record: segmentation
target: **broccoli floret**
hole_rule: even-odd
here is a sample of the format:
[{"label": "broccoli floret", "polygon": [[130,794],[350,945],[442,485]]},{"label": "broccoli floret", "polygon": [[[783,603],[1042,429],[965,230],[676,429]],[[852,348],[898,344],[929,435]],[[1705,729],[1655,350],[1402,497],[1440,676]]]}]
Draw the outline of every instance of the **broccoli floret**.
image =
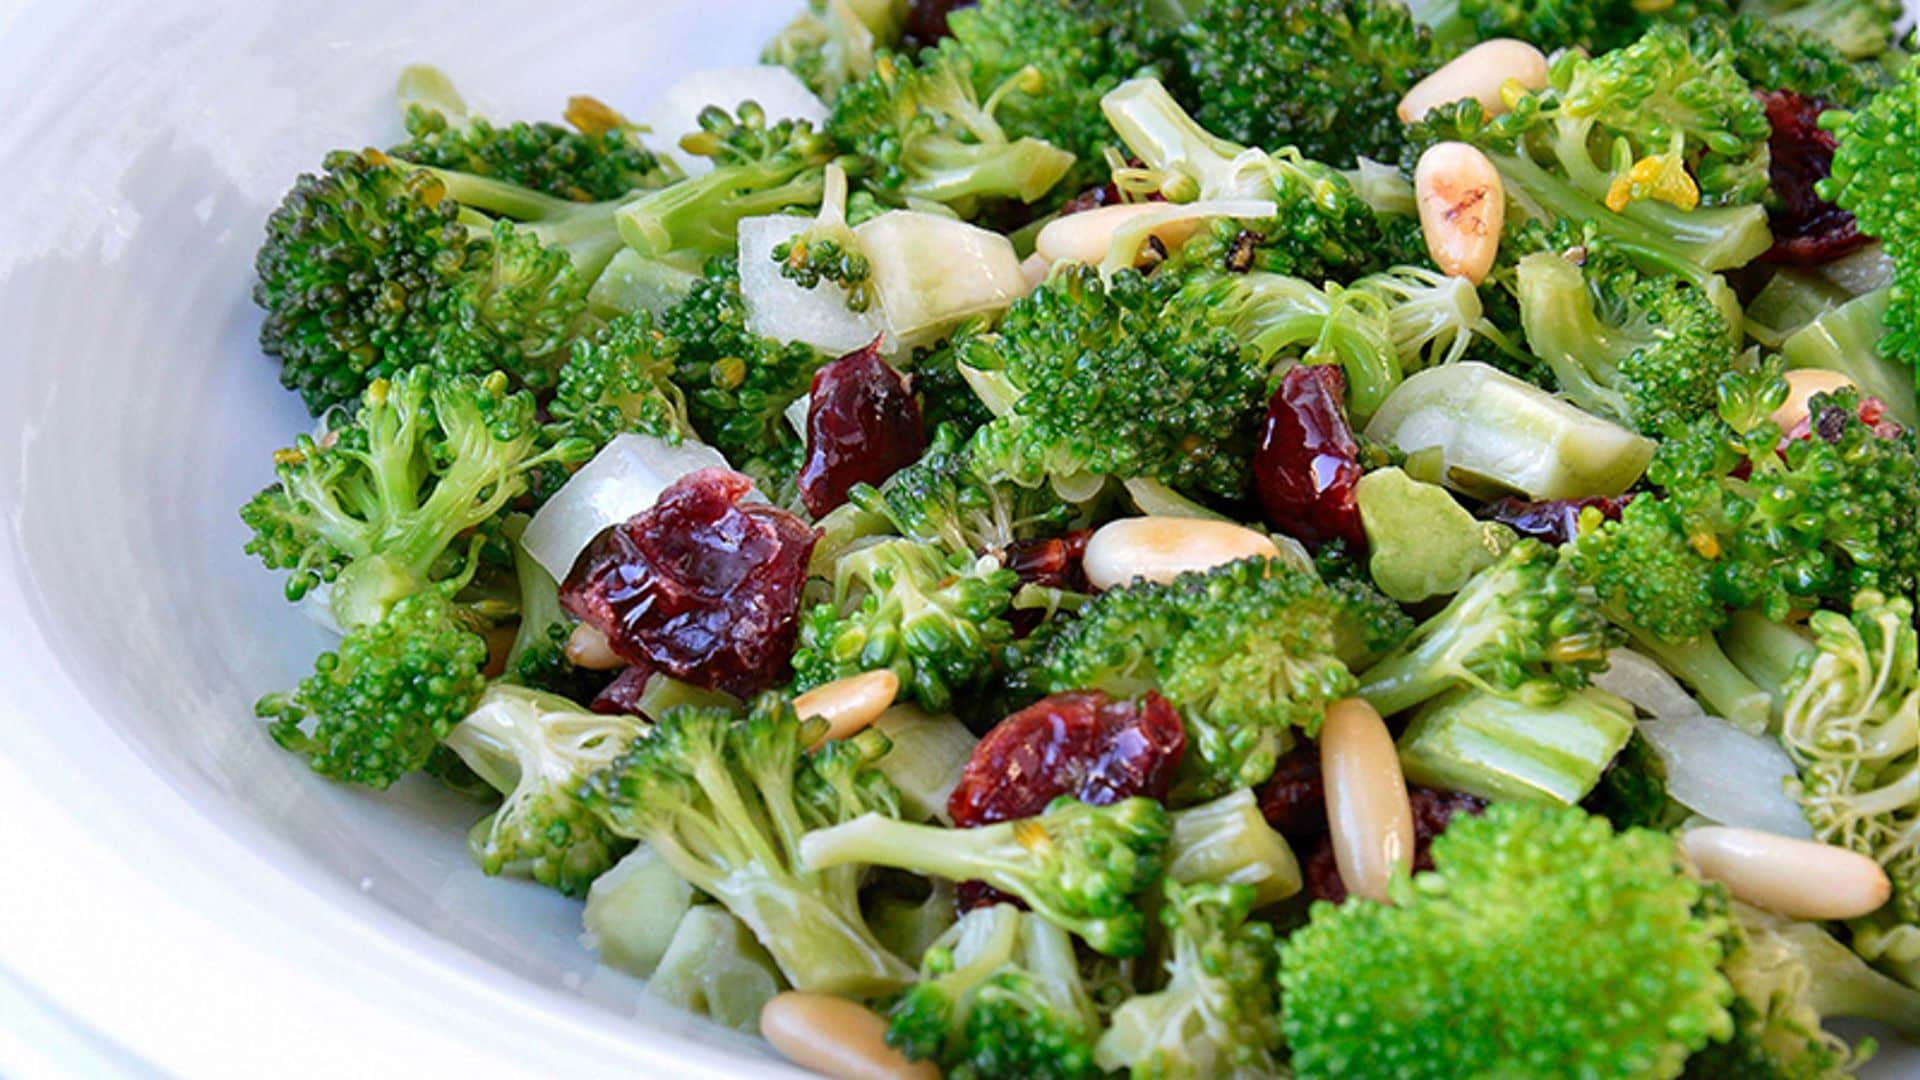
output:
[{"label": "broccoli floret", "polygon": [[548,412],[570,432],[600,447],[621,433],[643,433],[674,442],[692,431],[685,394],[672,381],[677,359],[674,344],[664,337],[647,311],[613,318],[592,341],[577,341],[558,376],[558,387]]},{"label": "broccoli floret", "polygon": [[1868,967],[1862,959],[1817,924],[1798,922],[1735,902],[1731,904],[1735,942],[1722,969],[1738,994],[1732,1008],[1736,1029],[1730,1041],[1709,1047],[1689,1061],[1687,1076],[1712,1077],[1738,1076],[1778,1080],[1846,1077],[1873,1052],[1871,1038],[1856,1048],[1823,1026],[1831,1018],[1864,1018],[1889,1024],[1910,1038],[1920,1034],[1920,993]]},{"label": "broccoli floret", "polygon": [[1536,252],[1519,260],[1518,283],[1522,318],[1530,348],[1552,368],[1560,391],[1587,410],[1607,415],[1644,434],[1655,435],[1716,411],[1718,381],[1739,361],[1739,339],[1715,302],[1702,290],[1676,278],[1649,278],[1614,260],[1592,258],[1584,269],[1561,256]]},{"label": "broccoli floret", "polygon": [[1123,697],[1158,690],[1181,713],[1187,734],[1180,789],[1182,799],[1204,799],[1265,781],[1296,728],[1315,735],[1327,704],[1355,691],[1352,668],[1395,646],[1408,633],[1409,621],[1392,603],[1362,584],[1323,585],[1312,573],[1259,557],[1181,576],[1166,584],[1139,582],[1102,593],[1074,620],[1046,639],[1016,682],[1036,695],[1088,688]]},{"label": "broccoli floret", "polygon": [[1920,719],[1920,662],[1911,601],[1866,589],[1854,598],[1851,616],[1822,610],[1808,620],[1818,649],[1804,673],[1787,687],[1780,737],[1801,773],[1794,791],[1817,837],[1877,859],[1894,884],[1894,907],[1906,922],[1920,921]]},{"label": "broccoli floret", "polygon": [[1011,481],[980,475],[969,446],[952,426],[940,426],[923,457],[896,473],[879,488],[859,484],[849,494],[850,503],[883,518],[902,536],[938,544],[951,554],[999,554],[1015,541],[1062,532],[1070,520],[1070,509],[1045,486],[1025,487]]},{"label": "broccoli floret", "polygon": [[485,687],[486,644],[440,588],[428,588],[397,602],[381,620],[352,628],[335,651],[320,654],[313,672],[293,693],[268,695],[256,704],[256,715],[272,721],[269,732],[279,745],[306,758],[315,771],[335,779],[382,789],[424,766],[445,735],[468,714]]},{"label": "broccoli floret", "polygon": [[1403,133],[1395,109],[1404,93],[1438,63],[1430,34],[1414,21],[1404,5],[1389,0],[1207,0],[1183,33],[1181,56],[1200,123],[1248,146],[1294,146],[1309,156],[1348,168],[1360,157],[1387,158],[1398,152]]},{"label": "broccoli floret", "polygon": [[909,366],[912,388],[920,403],[924,423],[937,431],[941,426],[952,426],[957,438],[963,439],[993,419],[993,414],[975,392],[960,369],[957,351],[947,342],[935,348],[917,350]]},{"label": "broccoli floret", "polygon": [[803,11],[764,47],[760,62],[789,68],[822,100],[832,102],[842,87],[873,72],[879,50],[897,47],[903,29],[907,4],[894,0],[811,0]]},{"label": "broccoli floret", "polygon": [[[1502,802],[1480,815],[1458,817],[1432,844],[1433,871],[1390,883],[1391,905],[1360,901],[1315,904],[1310,923],[1287,939],[1282,954],[1283,1025],[1295,1070],[1304,1075],[1382,1074],[1413,1078],[1469,1075],[1678,1076],[1688,1053],[1731,1033],[1731,987],[1718,972],[1726,920],[1703,904],[1704,887],[1683,871],[1673,841],[1664,834],[1638,829],[1621,834],[1582,811]],[[1391,974],[1384,978],[1355,978],[1370,970]]]},{"label": "broccoli floret", "polygon": [[964,344],[963,358],[971,367],[1003,372],[1019,395],[1010,412],[975,434],[975,458],[1003,462],[1010,475],[1061,481],[1082,477],[1150,477],[1187,492],[1234,496],[1244,494],[1249,482],[1253,438],[1264,401],[1264,366],[1252,361],[1228,332],[1208,322],[1205,310],[1176,300],[1177,285],[1124,270],[1104,284],[1094,269],[1076,263],[1061,268],[1035,292],[1015,302],[994,332],[972,335]]},{"label": "broccoli floret", "polygon": [[887,1042],[914,1060],[931,1060],[956,1077],[1088,1080],[1100,1074],[1093,1066],[1093,1042],[1099,1025],[1094,1006],[1083,985],[1071,939],[1061,928],[1006,903],[969,911],[924,953],[919,980],[890,1009]]},{"label": "broccoli floret", "polygon": [[1680,0],[1662,3],[1644,3],[1631,0],[1417,0],[1410,5],[1416,19],[1431,28],[1436,40],[1449,49],[1504,36],[1527,41],[1550,53],[1561,48],[1580,48],[1592,54],[1628,44],[1654,22],[1684,22],[1699,16],[1723,16],[1729,11],[1727,0]]},{"label": "broccoli floret", "polygon": [[635,190],[661,188],[676,178],[639,140],[640,129],[600,101],[581,95],[569,99],[565,117],[573,130],[548,123],[513,122],[503,128],[472,114],[442,71],[417,64],[402,72],[399,87],[400,105],[409,139],[387,151],[391,156],[412,163],[501,180],[531,190],[579,202],[612,201]]},{"label": "broccoli floret", "polygon": [[1854,112],[1829,111],[1821,116],[1821,125],[1838,137],[1830,176],[1817,185],[1818,194],[1854,216],[1861,232],[1879,239],[1893,262],[1893,285],[1884,319],[1886,331],[1878,346],[1882,355],[1920,371],[1920,205],[1912,198],[1912,179],[1920,170],[1912,134],[1920,123],[1920,65],[1906,64],[1894,85]]},{"label": "broccoli floret", "polygon": [[871,74],[845,88],[835,100],[827,131],[844,146],[863,156],[868,188],[890,202],[930,201],[946,204],[964,215],[972,215],[983,201],[1014,199],[1030,204],[1048,194],[1073,166],[1074,155],[1037,138],[1009,138],[995,118],[995,111],[1010,92],[1039,93],[1041,74],[1031,66],[1013,74],[1005,84],[987,91],[984,100],[974,92],[973,66],[964,51],[950,46],[924,52],[917,61],[882,54]]},{"label": "broccoli floret", "polygon": [[1607,819],[1621,832],[1637,827],[1673,832],[1692,813],[1668,795],[1665,764],[1650,742],[1636,732],[1607,769],[1594,790],[1582,804],[1588,810]]},{"label": "broccoli floret", "polygon": [[1139,955],[1146,945],[1146,919],[1135,897],[1159,875],[1172,825],[1165,809],[1152,798],[1134,797],[1105,806],[1090,806],[1069,797],[1056,798],[1041,815],[974,828],[952,829],[903,822],[880,814],[868,814],[847,823],[809,833],[800,840],[801,865],[814,871],[857,865],[884,866],[957,881],[981,881],[1026,903],[1036,914],[1078,935],[1100,953],[1117,956]]},{"label": "broccoli floret", "polygon": [[871,263],[848,220],[849,200],[847,174],[840,164],[827,166],[822,203],[811,225],[775,246],[770,253],[782,276],[809,291],[825,283],[842,289],[848,311],[867,312],[875,300]]},{"label": "broccoli floret", "polygon": [[436,586],[455,593],[472,579],[479,565],[489,525],[527,489],[529,474],[548,465],[586,460],[593,446],[575,437],[551,441],[536,421],[536,405],[530,394],[509,392],[504,374],[481,378],[417,369],[369,386],[359,413],[317,440],[307,435],[276,455],[279,481],[242,507],[241,517],[254,533],[246,548],[271,569],[291,571],[285,595],[296,602],[321,583],[330,585],[330,613],[343,628],[377,623],[397,601]]},{"label": "broccoli floret", "polygon": [[1737,73],[1757,90],[1789,91],[1840,108],[1859,108],[1892,82],[1890,70],[1881,64],[1852,62],[1821,37],[1761,19],[1743,16],[1731,19],[1701,18],[1690,27],[1697,51],[1723,50],[1730,54]]},{"label": "broccoli floret", "polygon": [[805,690],[864,671],[891,670],[898,674],[903,694],[934,712],[950,711],[956,696],[977,689],[991,673],[994,658],[1013,635],[1005,616],[1019,581],[993,557],[946,553],[933,545],[902,539],[881,542],[844,555],[836,565],[833,600],[815,607],[802,619],[798,649],[793,658],[797,690]]},{"label": "broccoli floret", "polygon": [[885,749],[884,740],[840,740],[806,751],[824,733],[824,720],[801,721],[784,699],[766,695],[744,719],[724,709],[686,707],[665,711],[649,734],[585,783],[581,797],[618,835],[646,843],[684,879],[723,904],[755,933],[796,989],[875,997],[906,985],[912,972],[873,937],[860,912],[858,869],[806,866],[797,847],[803,833],[858,819],[863,814],[887,815],[897,811],[897,793],[871,766]]},{"label": "broccoli floret", "polygon": [[799,344],[782,344],[749,331],[736,257],[722,256],[711,259],[685,299],[661,315],[658,330],[673,343],[674,382],[686,396],[688,414],[695,432],[725,455],[732,467],[753,477],[770,494],[784,490],[798,471],[805,445],[783,415],[788,406],[810,390],[813,372],[824,361],[812,348]]},{"label": "broccoli floret", "polygon": [[1125,1069],[1138,1080],[1167,1077],[1266,1076],[1283,1075],[1278,949],[1272,924],[1247,920],[1255,892],[1250,886],[1206,883],[1183,885],[1169,878],[1164,881],[1165,904],[1159,914],[1170,943],[1166,986],[1156,992],[1132,997],[1116,1008],[1095,1050],[1098,1065],[1109,1072]]},{"label": "broccoli floret", "polygon": [[1878,56],[1895,43],[1895,29],[1905,12],[1899,0],[1740,0],[1737,12],[1786,29],[1823,39],[1848,59],[1863,60]]},{"label": "broccoli floret", "polygon": [[584,896],[593,880],[613,866],[631,845],[615,835],[581,802],[580,791],[586,778],[618,757],[637,738],[646,737],[646,723],[635,716],[592,713],[568,699],[515,686],[497,685],[488,689],[471,713],[447,733],[443,743],[505,798],[500,807],[475,826],[468,842],[485,873],[525,876],[575,898]]},{"label": "broccoli floret", "polygon": [[1422,623],[1402,645],[1363,673],[1358,691],[1383,715],[1393,715],[1461,685],[1513,700],[1548,705],[1587,683],[1590,674],[1602,667],[1611,635],[1590,591],[1583,589],[1559,564],[1554,549],[1538,541],[1522,538],[1500,560],[1471,579],[1442,610]]}]

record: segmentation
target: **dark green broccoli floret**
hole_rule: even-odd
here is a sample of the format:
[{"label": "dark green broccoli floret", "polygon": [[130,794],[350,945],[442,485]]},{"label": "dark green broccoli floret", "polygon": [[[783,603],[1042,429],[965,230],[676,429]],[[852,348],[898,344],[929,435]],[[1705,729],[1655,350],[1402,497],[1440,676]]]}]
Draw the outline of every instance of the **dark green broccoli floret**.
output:
[{"label": "dark green broccoli floret", "polygon": [[1878,346],[1882,355],[1920,371],[1920,204],[1913,196],[1913,178],[1920,173],[1920,162],[1913,134],[1920,125],[1920,65],[1908,63],[1894,85],[1853,113],[1833,111],[1823,114],[1820,123],[1838,137],[1830,176],[1818,185],[1819,194],[1855,216],[1860,232],[1880,239],[1893,262],[1893,285],[1884,319],[1886,331]]},{"label": "dark green broccoli floret", "polygon": [[1012,199],[1029,204],[1045,196],[1074,165],[1073,154],[1036,138],[1009,138],[995,118],[994,111],[1012,89],[1034,94],[1042,77],[1031,67],[1012,75],[1007,85],[976,96],[971,63],[962,49],[947,47],[924,52],[917,61],[882,54],[871,74],[841,90],[826,129],[839,143],[862,156],[866,187],[892,203],[922,200],[947,204],[963,214],[971,214],[983,200]]},{"label": "dark green broccoli floret", "polygon": [[414,66],[403,72],[400,82],[400,103],[409,140],[388,150],[389,155],[412,163],[502,180],[535,191],[580,202],[612,200],[636,190],[664,187],[673,177],[639,140],[639,129],[599,100],[581,95],[569,99],[565,117],[573,130],[548,123],[515,122],[503,127],[469,113],[463,100],[443,73],[430,67]]},{"label": "dark green broccoli floret", "polygon": [[649,313],[641,312],[614,318],[592,340],[576,342],[566,363],[560,369],[556,394],[549,406],[549,412],[571,432],[600,446],[622,433],[641,433],[675,441],[692,430],[685,395],[673,382],[677,357],[674,343],[665,338]]},{"label": "dark green broccoli floret", "polygon": [[383,789],[404,775],[422,768],[446,734],[466,716],[484,689],[488,647],[441,588],[429,588],[398,601],[381,620],[351,629],[336,651],[322,653],[313,672],[292,693],[268,695],[256,705],[256,715],[271,720],[270,733],[281,746],[306,758],[316,772],[340,780]]},{"label": "dark green broccoli floret", "polygon": [[1166,985],[1158,991],[1129,998],[1115,1010],[1096,1048],[1097,1063],[1109,1072],[1124,1069],[1136,1080],[1170,1077],[1283,1076],[1279,958],[1273,925],[1247,919],[1255,891],[1248,885],[1204,883],[1185,886],[1168,877],[1160,917],[1170,942]]},{"label": "dark green broccoli floret", "polygon": [[1430,27],[1436,39],[1451,50],[1482,40],[1505,37],[1526,41],[1549,53],[1561,48],[1580,48],[1590,53],[1603,52],[1630,43],[1654,23],[1684,22],[1702,16],[1725,16],[1729,10],[1727,0],[1566,0],[1416,0],[1410,5],[1417,20]]},{"label": "dark green broccoli floret", "polygon": [[1028,488],[1007,480],[980,475],[969,447],[954,428],[942,424],[919,460],[895,473],[878,489],[859,484],[849,495],[849,501],[861,509],[883,517],[901,536],[936,543],[953,554],[997,554],[1014,541],[1059,532],[1068,524],[1070,509],[1044,485]]},{"label": "dark green broccoli floret", "polygon": [[1718,380],[1740,360],[1740,336],[1708,293],[1680,279],[1643,276],[1619,259],[1600,257],[1605,248],[1589,249],[1585,267],[1556,254],[1536,253],[1521,258],[1517,270],[1519,303],[1529,348],[1552,368],[1559,390],[1581,407],[1613,418],[1644,434],[1654,435],[1716,411]]},{"label": "dark green broccoli floret", "polygon": [[1683,870],[1672,839],[1649,829],[1616,834],[1606,822],[1580,811],[1501,802],[1479,816],[1459,816],[1432,844],[1433,871],[1390,883],[1391,905],[1358,900],[1314,906],[1311,923],[1288,938],[1282,950],[1283,1025],[1294,1069],[1302,1075],[1676,1077],[1689,1053],[1731,1033],[1731,988],[1718,971],[1727,921],[1704,902],[1705,888]]},{"label": "dark green broccoli floret", "polygon": [[1228,332],[1207,322],[1205,309],[1175,302],[1176,285],[1124,270],[1104,284],[1094,269],[1075,263],[1062,268],[1036,291],[1016,302],[996,329],[967,339],[963,359],[972,367],[1004,372],[1019,396],[1009,413],[975,435],[974,453],[1010,463],[1006,471],[1017,477],[1150,477],[1187,492],[1237,496],[1247,489],[1254,431],[1264,400],[1265,367],[1252,361]]},{"label": "dark green broccoli floret", "polygon": [[993,418],[993,413],[974,391],[959,367],[959,353],[947,342],[937,348],[917,351],[910,366],[912,390],[919,401],[925,425],[931,428],[951,427],[956,439],[962,441]]},{"label": "dark green broccoli floret", "polygon": [[878,814],[868,814],[847,823],[809,833],[800,840],[801,864],[813,870],[862,865],[889,867],[956,881],[980,881],[1020,899],[1039,916],[1078,935],[1097,951],[1114,956],[1138,956],[1146,945],[1146,919],[1135,896],[1158,877],[1172,825],[1165,809],[1152,798],[1136,797],[1097,807],[1064,796],[1053,801],[1042,815],[973,828],[953,829],[904,822]]},{"label": "dark green broccoli floret", "polygon": [[789,405],[810,390],[813,372],[824,360],[807,345],[782,343],[755,335],[748,327],[736,257],[722,256],[711,260],[684,300],[661,315],[657,328],[673,345],[674,365],[673,382],[684,392],[693,429],[724,454],[733,467],[754,477],[770,494],[781,490],[798,470],[804,445],[783,414]]},{"label": "dark green broccoli floret", "polygon": [[1616,757],[1581,806],[1607,819],[1619,832],[1638,827],[1672,832],[1692,813],[1669,797],[1664,763],[1649,741],[1637,732]]},{"label": "dark green broccoli floret", "polygon": [[879,50],[895,48],[902,33],[905,5],[892,0],[810,0],[803,11],[765,46],[760,62],[787,67],[824,101],[831,102],[843,86],[872,72]]},{"label": "dark green broccoli floret", "polygon": [[587,781],[581,796],[616,834],[648,844],[679,876],[724,905],[755,933],[795,989],[877,997],[909,983],[912,972],[877,941],[860,913],[858,867],[825,868],[806,865],[797,846],[803,833],[897,811],[898,794],[871,765],[885,749],[885,740],[840,740],[806,751],[824,733],[825,721],[801,722],[786,701],[768,695],[743,719],[724,709],[685,707],[665,711],[648,735]]},{"label": "dark green broccoli floret", "polygon": [[1508,699],[1549,703],[1587,682],[1589,675],[1602,666],[1611,634],[1590,593],[1560,568],[1553,548],[1525,538],[1512,546],[1497,563],[1471,578],[1445,608],[1421,624],[1402,645],[1363,674],[1359,690],[1383,715],[1393,715],[1463,684]]},{"label": "dark green broccoli floret", "polygon": [[629,714],[596,714],[565,698],[515,686],[497,685],[488,690],[468,716],[447,733],[443,743],[505,799],[501,806],[474,827],[468,842],[485,873],[525,876],[573,897],[583,897],[592,881],[611,867],[632,845],[613,834],[583,803],[579,793],[589,775],[616,759],[636,738],[646,738],[646,722]]},{"label": "dark green broccoli floret", "polygon": [[1093,1063],[1093,1042],[1099,1026],[1094,1004],[1084,988],[1071,938],[1058,926],[1006,903],[969,911],[924,953],[919,980],[890,1008],[887,1041],[914,1060],[934,1060],[948,1075],[986,1080],[1090,1080],[1099,1074]]},{"label": "dark green broccoli floret", "polygon": [[279,483],[256,496],[240,512],[253,534],[246,549],[272,569],[291,571],[286,595],[297,602],[317,585],[328,584],[332,618],[346,628],[376,624],[397,601],[435,586],[456,592],[473,578],[488,534],[483,530],[527,490],[529,474],[549,464],[584,461],[593,446],[574,437],[551,441],[537,421],[532,395],[509,392],[504,374],[481,378],[417,369],[369,386],[359,413],[316,440],[307,435],[276,455]]},{"label": "dark green broccoli floret", "polygon": [[1858,60],[1876,57],[1895,43],[1897,24],[1902,21],[1904,9],[1899,0],[1739,0],[1738,12],[1779,27],[1816,37],[1828,43],[1845,57]]},{"label": "dark green broccoli floret", "polygon": [[890,670],[900,677],[901,693],[934,712],[949,711],[956,695],[977,689],[991,672],[994,657],[1013,635],[1005,616],[1019,578],[992,558],[948,553],[936,546],[911,540],[891,540],[861,548],[840,558],[834,570],[834,597],[802,617],[798,648],[792,660],[799,691],[865,671]]},{"label": "dark green broccoli floret", "polygon": [[1405,6],[1388,0],[1207,0],[1183,34],[1181,56],[1191,88],[1186,94],[1202,124],[1243,144],[1269,147],[1292,146],[1309,156],[1345,167],[1364,156],[1383,160],[1397,154],[1402,135],[1395,108],[1406,91],[1437,64],[1430,33],[1413,21]]},{"label": "dark green broccoli floret", "polygon": [[1393,604],[1361,584],[1322,585],[1313,574],[1257,557],[1182,576],[1167,584],[1139,582],[1102,593],[1073,620],[1047,638],[1015,681],[1035,695],[1088,688],[1126,697],[1157,689],[1180,712],[1188,735],[1183,759],[1182,798],[1203,799],[1265,781],[1295,728],[1316,734],[1326,705],[1355,691],[1352,668],[1393,647],[1409,630],[1409,621]]},{"label": "dark green broccoli floret", "polygon": [[580,668],[568,657],[567,648],[577,622],[561,607],[556,579],[518,543],[526,524],[525,516],[515,515],[509,518],[502,530],[513,543],[513,559],[518,588],[518,613],[520,622],[503,668],[502,681],[568,698],[582,704],[588,704],[609,681],[611,673]]},{"label": "dark green broccoli floret", "polygon": [[1816,36],[1757,18],[1743,16],[1731,19],[1701,18],[1690,27],[1697,51],[1726,50],[1738,72],[1756,90],[1790,91],[1839,108],[1858,108],[1891,83],[1891,72],[1883,64],[1851,62],[1828,42]]}]

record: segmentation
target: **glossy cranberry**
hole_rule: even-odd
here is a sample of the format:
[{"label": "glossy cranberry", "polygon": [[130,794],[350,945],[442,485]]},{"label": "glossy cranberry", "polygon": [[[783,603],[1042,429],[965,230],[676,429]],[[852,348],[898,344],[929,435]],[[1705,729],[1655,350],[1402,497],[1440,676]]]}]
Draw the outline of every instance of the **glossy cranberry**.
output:
[{"label": "glossy cranberry", "polygon": [[910,51],[931,46],[950,35],[948,17],[951,12],[974,5],[978,0],[910,0],[902,41]]},{"label": "glossy cranberry", "polygon": [[1297,849],[1310,850],[1326,832],[1327,824],[1324,791],[1319,764],[1319,751],[1316,744],[1307,741],[1281,757],[1261,794],[1260,807],[1267,821]]},{"label": "glossy cranberry", "polygon": [[753,488],[749,478],[721,467],[693,472],[668,488],[651,508],[599,534],[579,556],[560,593],[566,610],[606,635],[615,653],[635,664],[645,663],[689,683],[744,696],[784,681],[797,630],[797,615],[809,557],[819,534],[793,514],[762,503],[739,502]]},{"label": "glossy cranberry", "polygon": [[1074,530],[1060,537],[1017,541],[1007,546],[1004,553],[1004,565],[1016,573],[1022,583],[1089,593],[1092,589],[1084,574],[1083,559],[1093,530]]},{"label": "glossy cranberry", "polygon": [[1255,484],[1269,524],[1310,545],[1338,539],[1346,541],[1354,553],[1365,552],[1366,544],[1357,504],[1356,486],[1362,475],[1358,446],[1343,410],[1346,386],[1342,369],[1332,365],[1299,365],[1286,372],[1270,402],[1254,459]]},{"label": "glossy cranberry", "polygon": [[643,716],[638,704],[647,683],[655,672],[649,663],[635,663],[625,668],[604,688],[594,698],[590,706],[591,710],[602,714]]},{"label": "glossy cranberry", "polygon": [[1818,196],[1816,184],[1830,175],[1836,144],[1835,136],[1817,125],[1825,104],[1790,91],[1756,91],[1771,125],[1769,173],[1773,200],[1768,212],[1775,243],[1761,258],[1765,262],[1806,266],[1827,263],[1871,241],[1859,231],[1852,215]]},{"label": "glossy cranberry", "polygon": [[1601,497],[1567,500],[1530,501],[1514,497],[1504,498],[1481,507],[1477,513],[1480,518],[1506,525],[1522,536],[1538,539],[1556,546],[1567,543],[1577,535],[1580,516],[1589,508],[1596,509],[1606,520],[1618,520],[1631,495],[1617,498]]},{"label": "glossy cranberry", "polygon": [[848,491],[861,482],[878,486],[896,471],[918,459],[926,448],[920,407],[901,376],[879,356],[877,342],[823,366],[814,374],[807,425],[807,455],[797,483],[806,509],[817,519],[845,502]]},{"label": "glossy cranberry", "polygon": [[[1431,855],[1431,842],[1443,832],[1454,817],[1462,813],[1479,814],[1487,804],[1476,796],[1417,787],[1409,791],[1415,837],[1414,872],[1431,871],[1434,867]],[[1349,894],[1339,875],[1330,837],[1324,837],[1306,863],[1307,891],[1311,897],[1342,904]]]},{"label": "glossy cranberry", "polygon": [[1057,797],[1069,796],[1094,805],[1108,805],[1133,796],[1165,797],[1185,751],[1185,732],[1176,710],[1155,692],[1138,703],[1113,699],[1097,691],[1075,691],[1051,696],[1003,719],[976,746],[948,803],[949,816],[958,827],[969,827],[1038,815]]}]

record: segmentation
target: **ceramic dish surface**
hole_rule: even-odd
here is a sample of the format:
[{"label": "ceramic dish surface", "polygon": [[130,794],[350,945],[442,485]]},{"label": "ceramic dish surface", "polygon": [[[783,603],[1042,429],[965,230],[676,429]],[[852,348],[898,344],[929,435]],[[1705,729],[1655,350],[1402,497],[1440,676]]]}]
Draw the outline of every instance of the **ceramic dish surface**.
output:
[{"label": "ceramic dish surface", "polygon": [[[472,808],[420,777],[379,795],[325,782],[251,720],[254,699],[303,675],[324,639],[241,549],[247,535],[233,509],[261,486],[269,453],[311,421],[258,350],[251,264],[265,217],[294,178],[330,149],[394,142],[393,78],[408,61],[443,66],[487,115],[550,117],[577,91],[638,114],[677,76],[698,67],[748,62],[799,0],[286,2],[0,2],[0,385],[0,814],[10,837],[0,871],[0,1073],[231,1075],[793,1075],[757,1041],[641,1000],[637,980],[600,969],[579,942],[579,905],[531,883],[483,877],[464,850]],[[1887,1075],[1920,1072],[1920,1052],[1888,1047],[1876,1069]]]}]

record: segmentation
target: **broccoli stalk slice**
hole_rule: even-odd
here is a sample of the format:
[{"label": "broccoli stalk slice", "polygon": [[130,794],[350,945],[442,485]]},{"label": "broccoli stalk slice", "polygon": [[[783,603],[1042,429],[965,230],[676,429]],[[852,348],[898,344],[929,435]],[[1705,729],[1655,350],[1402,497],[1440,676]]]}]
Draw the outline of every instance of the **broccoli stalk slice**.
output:
[{"label": "broccoli stalk slice", "polygon": [[1732,614],[1727,628],[1719,634],[1719,644],[1729,659],[1751,680],[1771,695],[1776,718],[1784,703],[1786,690],[1801,674],[1816,652],[1814,643],[1798,630],[1751,611],[1737,611]]},{"label": "broccoli stalk slice", "polygon": [[1782,356],[1790,369],[1816,369],[1837,371],[1853,382],[1863,393],[1884,403],[1889,414],[1909,429],[1920,426],[1913,370],[1883,355],[1876,349],[1886,330],[1886,318],[1891,300],[1892,286],[1883,286],[1821,314],[1779,343]]},{"label": "broccoli stalk slice", "polygon": [[1629,625],[1627,630],[1637,648],[1650,656],[1692,690],[1709,712],[1728,720],[1745,731],[1758,733],[1767,730],[1773,707],[1773,698],[1769,691],[1754,681],[1727,654],[1711,633],[1680,642],[1669,642],[1656,635]]},{"label": "broccoli stalk slice", "polygon": [[1408,781],[1428,787],[1469,793],[1491,801],[1518,800],[1573,805],[1587,796],[1634,733],[1632,708],[1614,696],[1589,687],[1549,706],[1526,705],[1474,690],[1460,690],[1433,701],[1419,711],[1399,740],[1399,756]]},{"label": "broccoli stalk slice", "polygon": [[1251,789],[1246,787],[1212,801],[1173,812],[1172,832],[1167,851],[1166,872],[1170,880],[1186,884],[1211,883],[1246,886],[1250,891],[1252,909],[1258,909],[1298,893],[1303,883],[1299,864],[1286,839],[1268,824]]},{"label": "broccoli stalk slice", "polygon": [[1063,796],[1039,816],[970,829],[950,829],[908,823],[874,814],[804,836],[799,845],[801,865],[810,872],[852,865],[884,866],[959,881],[978,880],[1019,898],[1048,920],[1077,934],[1096,950],[1112,956],[1136,956],[1145,948],[1145,919],[1133,897],[1159,874],[1172,823],[1157,801],[1139,796],[1097,808]]},{"label": "broccoli stalk slice", "polygon": [[543,249],[566,253],[579,280],[592,283],[623,245],[616,223],[619,211],[633,200],[623,199],[588,204],[553,196],[501,180],[432,167],[421,167],[439,181],[446,194],[462,207],[464,221],[491,227],[496,217],[509,220],[516,231],[537,241]]}]

